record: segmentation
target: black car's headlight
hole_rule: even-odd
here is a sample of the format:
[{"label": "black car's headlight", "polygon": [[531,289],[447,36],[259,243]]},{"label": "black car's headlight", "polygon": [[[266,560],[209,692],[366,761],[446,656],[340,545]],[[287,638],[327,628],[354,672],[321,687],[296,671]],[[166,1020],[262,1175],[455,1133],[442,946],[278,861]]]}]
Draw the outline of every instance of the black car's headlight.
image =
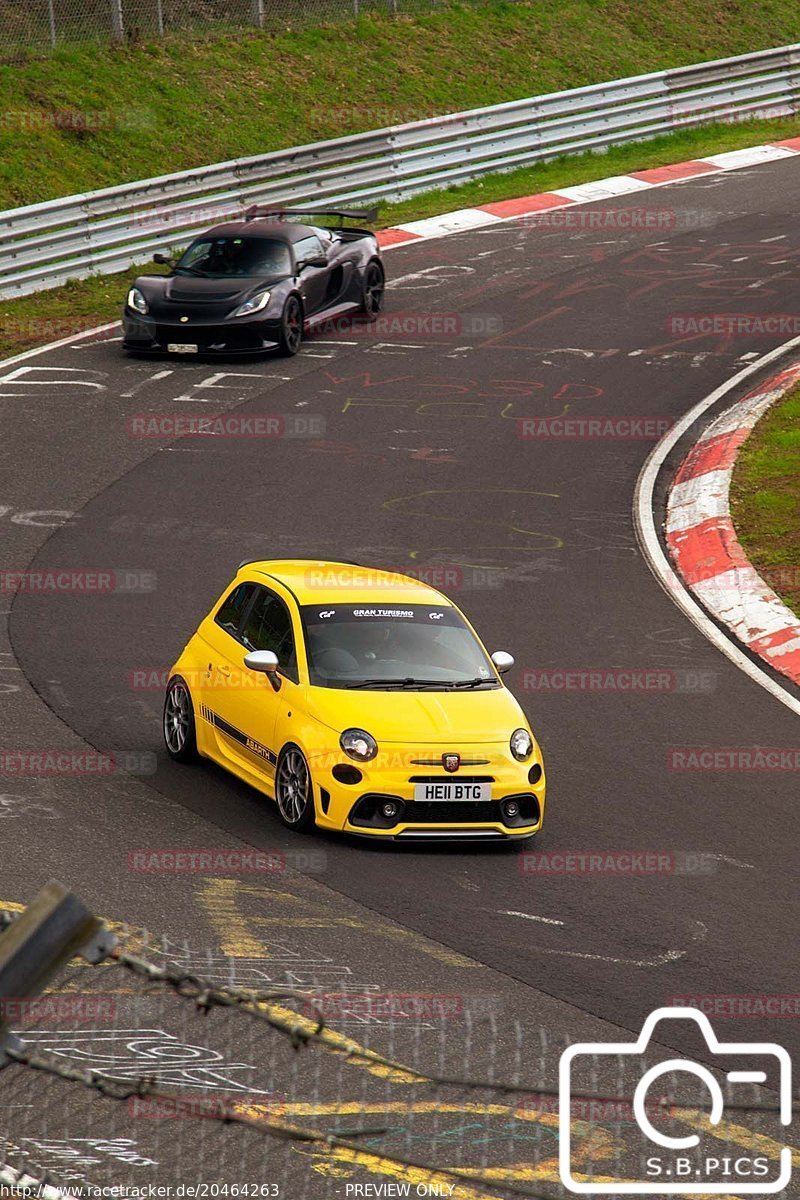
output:
[{"label": "black car's headlight", "polygon": [[262,310],[269,303],[271,292],[265,291],[254,296],[247,300],[231,313],[231,317],[239,317],[252,315]]},{"label": "black car's headlight", "polygon": [[134,286],[129,291],[127,298],[127,306],[132,309],[143,315],[147,314],[149,310],[149,305],[144,295],[139,288]]},{"label": "black car's headlight", "polygon": [[533,740],[529,732],[523,728],[518,728],[512,734],[510,740],[510,749],[514,758],[519,761],[524,761],[530,757],[533,751]]},{"label": "black car's headlight", "polygon": [[349,728],[342,733],[339,740],[342,750],[351,758],[357,761],[364,762],[372,760],[378,754],[378,746],[376,740],[366,731],[356,728]]}]

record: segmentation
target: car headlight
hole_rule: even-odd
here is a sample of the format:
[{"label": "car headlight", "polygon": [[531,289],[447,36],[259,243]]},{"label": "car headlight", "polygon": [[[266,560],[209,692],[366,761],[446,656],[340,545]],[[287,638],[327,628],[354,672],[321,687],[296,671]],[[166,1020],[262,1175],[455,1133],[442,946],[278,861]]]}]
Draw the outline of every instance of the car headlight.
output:
[{"label": "car headlight", "polygon": [[363,762],[370,761],[378,754],[378,745],[374,738],[366,731],[356,728],[344,730],[339,740],[341,748],[350,758]]},{"label": "car headlight", "polygon": [[143,315],[147,314],[149,310],[149,305],[144,295],[138,287],[132,287],[129,291],[127,298],[127,306]]},{"label": "car headlight", "polygon": [[238,317],[251,315],[262,310],[269,302],[271,293],[268,290],[252,297],[239,306],[231,315],[233,317]]},{"label": "car headlight", "polygon": [[533,750],[533,740],[529,732],[523,728],[518,728],[512,734],[510,740],[510,749],[513,757],[519,761],[524,761],[529,758]]}]

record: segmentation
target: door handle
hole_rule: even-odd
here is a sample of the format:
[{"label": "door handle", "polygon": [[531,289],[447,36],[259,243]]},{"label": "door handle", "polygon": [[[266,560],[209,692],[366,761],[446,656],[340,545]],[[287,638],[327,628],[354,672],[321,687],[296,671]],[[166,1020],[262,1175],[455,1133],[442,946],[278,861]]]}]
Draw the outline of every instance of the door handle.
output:
[{"label": "door handle", "polygon": [[218,673],[227,678],[231,678],[231,671],[227,667],[221,666],[217,666]]}]

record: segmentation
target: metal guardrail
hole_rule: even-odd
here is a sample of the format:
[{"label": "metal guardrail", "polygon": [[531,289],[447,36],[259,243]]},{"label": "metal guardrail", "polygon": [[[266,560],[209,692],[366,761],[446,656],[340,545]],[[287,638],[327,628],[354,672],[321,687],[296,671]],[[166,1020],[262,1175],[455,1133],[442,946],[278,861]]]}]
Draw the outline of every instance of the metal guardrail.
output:
[{"label": "metal guardrail", "polygon": [[800,43],[790,46],[524,99],[279,151],[0,212],[0,299],[22,295],[88,276],[116,272],[148,257],[153,250],[186,245],[194,236],[221,220],[240,217],[244,208],[256,202],[276,205],[325,204],[401,199],[420,192],[586,150],[600,151],[615,145],[714,122],[794,114],[800,102]]}]

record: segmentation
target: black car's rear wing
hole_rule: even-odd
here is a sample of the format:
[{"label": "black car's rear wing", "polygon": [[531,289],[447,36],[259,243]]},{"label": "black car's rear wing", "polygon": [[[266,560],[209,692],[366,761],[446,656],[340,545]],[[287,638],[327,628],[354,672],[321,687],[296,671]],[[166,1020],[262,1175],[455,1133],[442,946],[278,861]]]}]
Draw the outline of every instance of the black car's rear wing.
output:
[{"label": "black car's rear wing", "polygon": [[[357,220],[372,224],[377,220],[378,212],[377,206],[364,210],[357,210],[270,208],[253,204],[244,211],[244,220],[248,222],[259,219],[272,219],[283,220],[290,217],[301,217],[308,218],[321,216],[339,218],[345,220]],[[322,226],[334,230],[341,228],[336,226]],[[364,229],[363,233],[367,234],[371,231]],[[350,232],[355,232],[352,227],[348,227]]]}]

